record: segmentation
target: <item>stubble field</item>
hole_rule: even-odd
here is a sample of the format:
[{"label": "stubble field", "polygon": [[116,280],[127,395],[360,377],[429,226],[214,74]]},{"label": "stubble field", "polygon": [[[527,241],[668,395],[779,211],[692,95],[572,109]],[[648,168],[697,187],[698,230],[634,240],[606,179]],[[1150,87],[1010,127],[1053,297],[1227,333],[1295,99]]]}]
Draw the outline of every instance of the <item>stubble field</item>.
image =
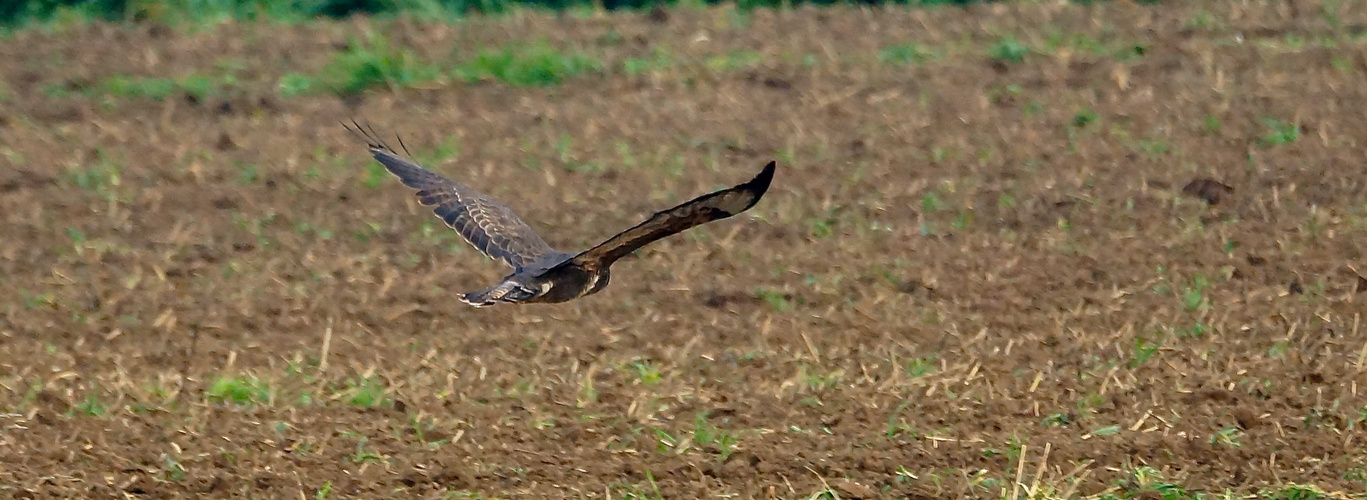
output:
[{"label": "stubble field", "polygon": [[[0,493],[17,498],[412,498],[854,498],[1147,498],[1348,496],[1367,492],[1367,328],[1362,327],[1367,206],[1367,5],[1329,1],[1163,5],[1029,3],[937,9],[692,10],[561,15],[527,12],[450,24],[360,19],[304,25],[230,24],[199,30],[143,24],[20,31],[0,44]],[[506,201],[554,246],[584,248],[675,202],[747,179],[771,158],[780,164],[771,192],[749,213],[657,243],[616,264],[610,288],[566,305],[468,308],[454,297],[497,280],[505,270],[461,242],[372,160],[339,123],[354,118],[401,137],[423,164]]]}]

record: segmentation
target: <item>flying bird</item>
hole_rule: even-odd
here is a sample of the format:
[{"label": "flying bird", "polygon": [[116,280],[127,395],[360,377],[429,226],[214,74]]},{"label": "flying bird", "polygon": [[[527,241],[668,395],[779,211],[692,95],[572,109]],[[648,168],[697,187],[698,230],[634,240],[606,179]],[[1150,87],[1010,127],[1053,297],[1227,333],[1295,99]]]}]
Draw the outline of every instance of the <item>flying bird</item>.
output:
[{"label": "flying bird", "polygon": [[[706,223],[734,216],[754,206],[768,189],[774,174],[775,162],[771,161],[751,180],[733,187],[707,194],[654,214],[643,222],[583,252],[569,253],[551,247],[507,206],[496,199],[427,169],[400,155],[380,139],[373,128],[363,128],[353,120],[352,126],[342,125],[366,142],[372,156],[405,185],[414,189],[421,205],[433,207],[433,212],[479,251],[512,267],[512,272],[495,285],[482,290],[461,294],[459,300],[479,308],[499,303],[560,303],[600,292],[609,282],[611,265],[617,260],[650,243]],[[400,146],[407,152],[400,138]]]}]

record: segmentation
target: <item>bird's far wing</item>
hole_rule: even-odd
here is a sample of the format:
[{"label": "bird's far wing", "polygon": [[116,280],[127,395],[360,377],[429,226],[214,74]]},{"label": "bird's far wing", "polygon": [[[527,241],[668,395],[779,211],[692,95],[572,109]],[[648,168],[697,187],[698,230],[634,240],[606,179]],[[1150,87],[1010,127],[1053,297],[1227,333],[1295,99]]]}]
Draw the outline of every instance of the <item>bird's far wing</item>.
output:
[{"label": "bird's far wing", "polygon": [[430,171],[403,157],[381,140],[373,129],[364,128],[353,121],[353,126],[342,125],[365,141],[372,156],[405,185],[418,190],[416,194],[421,204],[434,207],[433,212],[477,249],[490,257],[500,259],[517,269],[555,251],[508,207],[496,199],[441,175]]},{"label": "bird's far wing", "polygon": [[754,206],[768,189],[775,169],[775,162],[770,161],[755,178],[743,184],[701,196],[672,208],[656,213],[645,221],[574,257],[570,261],[588,268],[600,269],[608,266],[622,257],[652,242],[703,224],[733,216]]}]

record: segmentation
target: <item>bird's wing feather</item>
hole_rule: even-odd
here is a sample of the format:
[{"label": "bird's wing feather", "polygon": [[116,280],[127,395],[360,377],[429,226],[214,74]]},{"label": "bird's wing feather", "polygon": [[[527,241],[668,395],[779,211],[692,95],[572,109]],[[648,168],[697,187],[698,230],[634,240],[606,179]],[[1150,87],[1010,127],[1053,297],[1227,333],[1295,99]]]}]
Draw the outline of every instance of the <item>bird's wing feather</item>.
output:
[{"label": "bird's wing feather", "polygon": [[591,269],[605,268],[622,257],[652,242],[703,224],[733,216],[754,206],[767,190],[772,180],[775,164],[771,160],[755,178],[743,184],[701,196],[672,208],[658,212],[643,222],[570,259],[565,265],[572,263]]},{"label": "bird's wing feather", "polygon": [[508,207],[496,199],[455,181],[428,170],[401,156],[379,138],[373,129],[367,129],[353,122],[354,127],[344,125],[349,130],[365,140],[372,156],[405,185],[418,190],[416,194],[421,204],[433,207],[433,212],[473,246],[490,257],[500,259],[516,269],[520,269],[546,255],[556,252]]}]

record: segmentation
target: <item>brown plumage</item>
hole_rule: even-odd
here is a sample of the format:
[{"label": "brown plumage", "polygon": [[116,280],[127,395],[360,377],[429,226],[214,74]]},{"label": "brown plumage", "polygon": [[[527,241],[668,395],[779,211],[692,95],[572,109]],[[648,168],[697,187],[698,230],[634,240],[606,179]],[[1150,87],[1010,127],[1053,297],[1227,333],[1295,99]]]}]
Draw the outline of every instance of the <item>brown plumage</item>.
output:
[{"label": "brown plumage", "polygon": [[768,189],[775,169],[775,162],[770,161],[755,178],[737,186],[708,194],[655,214],[642,223],[618,234],[586,251],[576,254],[564,252],[551,247],[505,204],[455,181],[425,169],[400,155],[381,140],[373,131],[353,122],[347,129],[365,141],[373,157],[408,187],[416,189],[420,204],[433,207],[433,212],[481,252],[506,262],[514,271],[498,283],[484,290],[462,294],[459,299],[477,307],[499,303],[558,303],[596,293],[609,284],[609,268],[615,261],[652,242],[703,224],[733,216],[754,206]]}]

